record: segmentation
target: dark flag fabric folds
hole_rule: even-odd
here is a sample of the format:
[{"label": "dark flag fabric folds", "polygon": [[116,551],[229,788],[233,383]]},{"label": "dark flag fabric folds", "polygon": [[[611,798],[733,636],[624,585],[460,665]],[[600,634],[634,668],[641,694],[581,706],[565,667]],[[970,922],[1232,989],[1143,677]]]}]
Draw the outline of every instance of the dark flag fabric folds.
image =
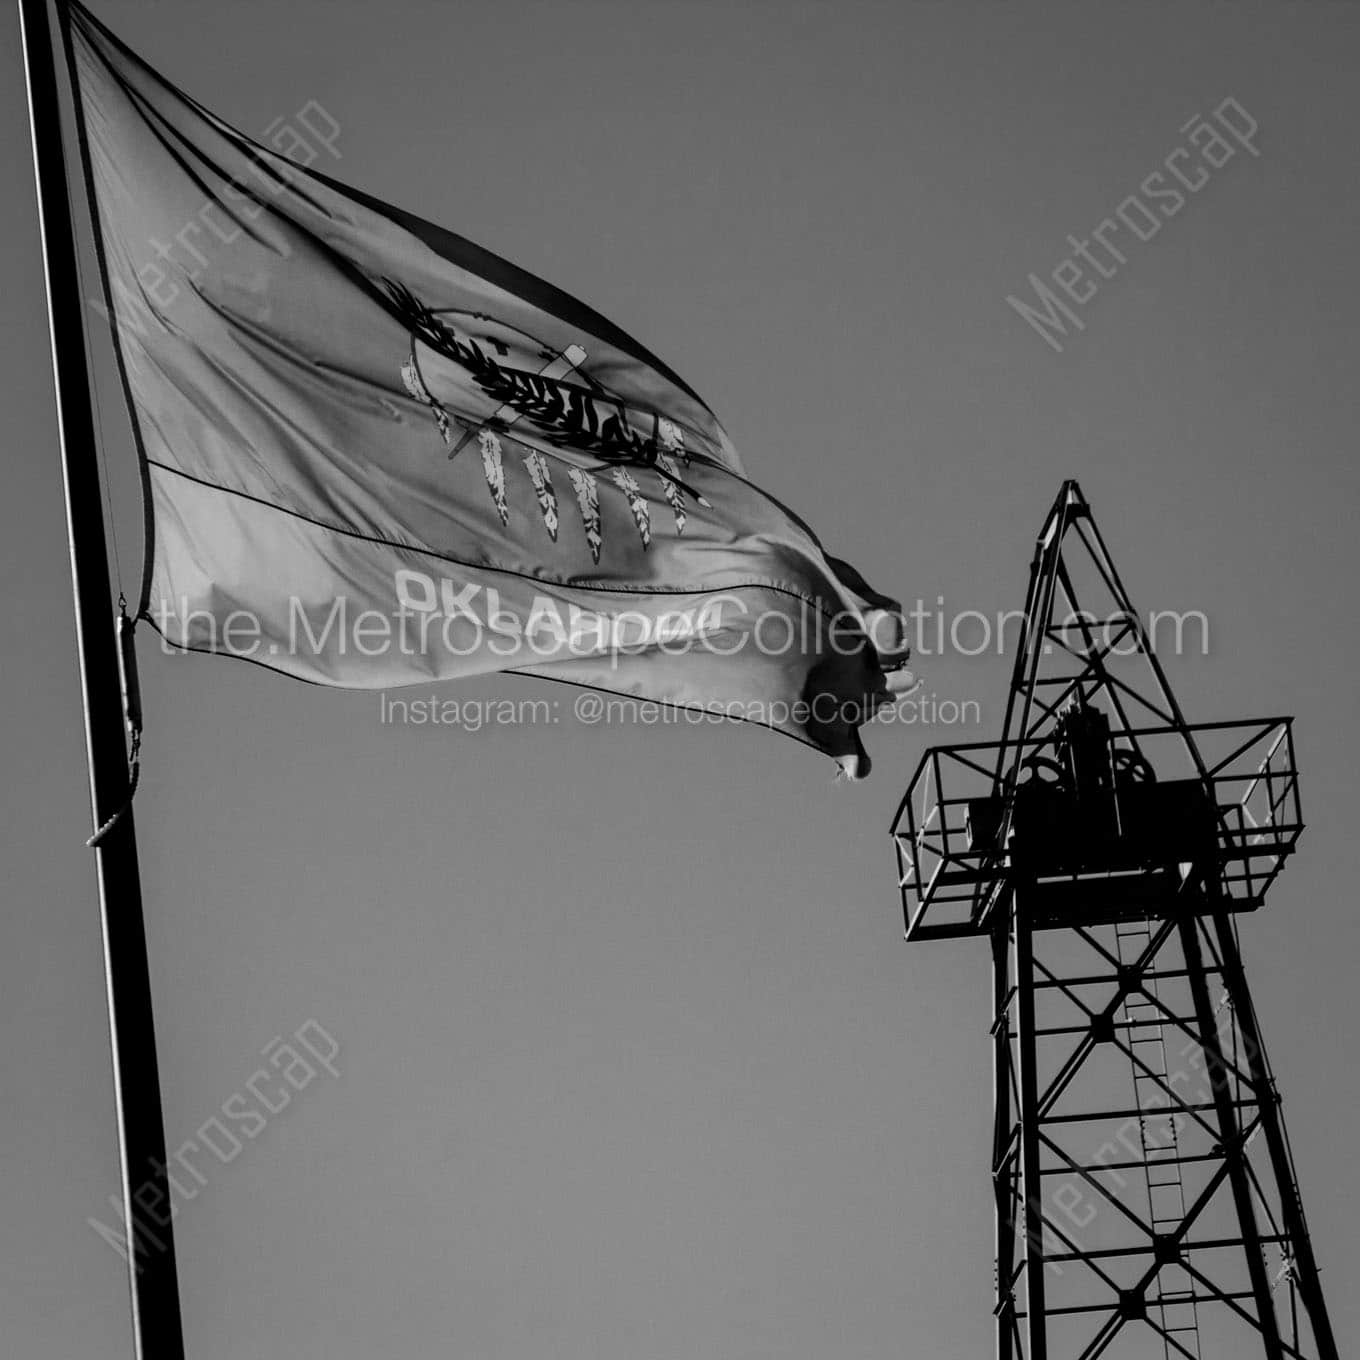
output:
[{"label": "dark flag fabric folds", "polygon": [[671,369],[593,309],[466,240],[343,185],[243,136],[164,81],[77,3],[65,6],[72,80],[108,306],[140,454],[147,505],[147,565],[139,613],[175,647],[243,656],[310,682],[371,689],[498,671],[526,673],[765,724],[834,756],[853,775],[868,769],[857,728],[907,683],[899,607],[822,549],[808,525],[749,481],[716,416]]}]

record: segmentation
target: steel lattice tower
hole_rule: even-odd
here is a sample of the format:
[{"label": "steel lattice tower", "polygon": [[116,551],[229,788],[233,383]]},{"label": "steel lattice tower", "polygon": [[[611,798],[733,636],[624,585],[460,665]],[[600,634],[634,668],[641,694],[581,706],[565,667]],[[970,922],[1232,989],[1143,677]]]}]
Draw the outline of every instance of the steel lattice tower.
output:
[{"label": "steel lattice tower", "polygon": [[983,936],[992,949],[995,1136],[992,1165],[996,1221],[996,1354],[999,1360],[1142,1360],[1152,1356],[1213,1360],[1338,1360],[1276,1090],[1240,959],[1236,917],[1259,907],[1302,831],[1291,718],[1188,725],[1075,481],[1063,485],[1036,545],[1001,741],[933,748],[922,759],[894,822],[908,940]]}]

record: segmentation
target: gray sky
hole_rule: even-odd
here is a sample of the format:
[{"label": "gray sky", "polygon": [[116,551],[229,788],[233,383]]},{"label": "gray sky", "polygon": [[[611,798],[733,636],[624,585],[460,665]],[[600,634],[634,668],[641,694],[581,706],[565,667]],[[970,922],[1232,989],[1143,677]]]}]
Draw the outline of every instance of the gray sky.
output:
[{"label": "gray sky", "polygon": [[[1299,856],[1242,934],[1343,1352],[1360,1340],[1358,1188],[1346,1147],[1355,1124],[1352,870],[1360,723],[1354,711],[1357,271],[1353,260],[1360,9],[1347,3],[1193,4],[422,3],[95,0],[95,12],[168,76],[253,136],[316,100],[341,126],[331,173],[465,234],[586,299],[672,363],[722,417],[754,478],[803,513],[880,588],[949,612],[1019,607],[1034,533],[1063,476],[1080,478],[1139,605],[1205,613],[1210,653],[1171,661],[1179,696],[1192,718],[1297,712],[1308,830]],[[324,691],[214,657],[167,658],[143,638],[147,757],[138,810],[169,1138],[184,1139],[248,1081],[269,1041],[314,1020],[339,1042],[338,1077],[319,1076],[185,1206],[177,1224],[188,1344],[194,1360],[451,1355],[470,1360],[754,1360],[988,1354],[991,1335],[990,1110],[986,948],[903,945],[887,822],[925,745],[993,735],[1010,658],[922,657],[927,693],[980,704],[981,724],[871,730],[874,777],[851,789],[814,753],[755,728],[584,728],[569,717],[574,692],[520,679],[469,682],[443,696],[559,699],[560,724],[478,731],[383,726],[377,696]],[[116,1148],[62,512],[17,22],[0,23],[7,319],[0,341],[10,474],[0,547],[10,598],[3,676],[8,754],[0,827],[8,889],[0,945],[0,1257],[8,1354],[72,1358],[128,1354],[125,1266],[85,1220],[112,1217]],[[1258,158],[1239,150],[1149,242],[1131,241],[1057,353],[1005,301],[1051,271],[1188,137],[1181,125],[1232,97],[1259,122]],[[137,582],[140,526],[125,421],[98,336],[96,355],[124,582]]]}]

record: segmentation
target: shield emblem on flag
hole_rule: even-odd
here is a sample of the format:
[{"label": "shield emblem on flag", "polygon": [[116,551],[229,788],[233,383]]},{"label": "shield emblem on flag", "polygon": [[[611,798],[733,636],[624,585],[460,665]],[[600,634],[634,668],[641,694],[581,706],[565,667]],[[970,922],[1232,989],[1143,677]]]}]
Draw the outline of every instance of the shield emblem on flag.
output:
[{"label": "shield emblem on flag", "polygon": [[503,525],[509,521],[504,435],[522,447],[521,459],[550,539],[556,544],[560,513],[549,458],[565,463],[593,559],[598,564],[602,544],[598,480],[589,468],[607,465],[612,483],[625,499],[644,549],[652,540],[651,509],[629,467],[653,470],[675,518],[677,535],[685,531],[684,493],[706,506],[710,503],[681,480],[678,467],[691,459],[680,426],[659,411],[631,405],[587,373],[588,349],[574,341],[557,351],[519,326],[467,309],[426,307],[404,286],[387,281],[387,292],[410,329],[410,345],[399,371],[408,395],[427,406],[451,460],[475,443],[480,454],[487,485]]},{"label": "shield emblem on flag", "polygon": [[660,412],[630,405],[591,376],[586,367],[590,356],[585,346],[574,342],[559,350],[503,320],[467,310],[428,308],[402,286],[388,282],[388,292],[411,329],[411,350],[400,370],[408,393],[429,405],[454,457],[484,428],[500,433],[517,426],[514,438],[618,465],[656,466],[658,453],[687,457],[684,436],[676,423]]}]

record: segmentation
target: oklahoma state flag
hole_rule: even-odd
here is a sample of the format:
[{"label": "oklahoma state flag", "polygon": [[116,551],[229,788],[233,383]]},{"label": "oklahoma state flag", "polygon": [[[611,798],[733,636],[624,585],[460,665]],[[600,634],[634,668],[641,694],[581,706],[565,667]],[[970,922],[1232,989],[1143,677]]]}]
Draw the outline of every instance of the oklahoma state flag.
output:
[{"label": "oklahoma state flag", "polygon": [[238,654],[307,680],[346,687],[385,687],[492,671],[518,671],[765,723],[835,756],[853,775],[867,767],[856,729],[904,678],[897,607],[824,552],[806,524],[750,482],[715,415],[669,367],[592,309],[468,241],[327,178],[247,139],[172,87],[75,2],[68,6],[71,66],[103,272],[147,489],[149,547],[140,614],[178,648]]}]

